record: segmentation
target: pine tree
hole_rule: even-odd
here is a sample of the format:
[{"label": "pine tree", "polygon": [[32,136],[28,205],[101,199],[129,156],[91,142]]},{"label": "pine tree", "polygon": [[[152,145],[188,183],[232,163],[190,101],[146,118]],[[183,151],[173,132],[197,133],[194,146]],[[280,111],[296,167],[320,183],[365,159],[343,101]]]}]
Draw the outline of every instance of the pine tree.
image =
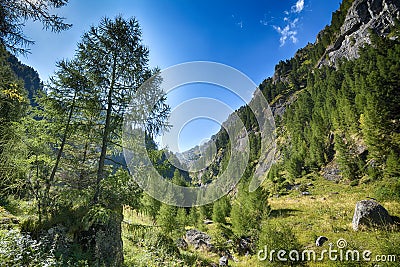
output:
[{"label": "pine tree", "polygon": [[260,223],[262,218],[268,213],[269,207],[267,201],[267,194],[260,188],[253,192],[252,193],[248,192],[248,188],[245,184],[241,184],[238,189],[238,193],[237,198],[233,201],[231,215],[232,228],[234,233],[238,236],[241,237],[251,236],[256,237],[260,228]]},{"label": "pine tree", "polygon": [[177,215],[178,209],[177,207],[165,204],[162,204],[159,213],[157,217],[157,223],[161,228],[163,232],[164,233],[168,234],[172,234],[176,229],[177,225]]},{"label": "pine tree", "polygon": [[230,213],[231,207],[229,199],[228,200],[227,196],[224,196],[224,197],[216,201],[213,206],[213,211],[212,218],[214,222],[222,223],[225,224],[226,222],[226,217],[228,217]]}]

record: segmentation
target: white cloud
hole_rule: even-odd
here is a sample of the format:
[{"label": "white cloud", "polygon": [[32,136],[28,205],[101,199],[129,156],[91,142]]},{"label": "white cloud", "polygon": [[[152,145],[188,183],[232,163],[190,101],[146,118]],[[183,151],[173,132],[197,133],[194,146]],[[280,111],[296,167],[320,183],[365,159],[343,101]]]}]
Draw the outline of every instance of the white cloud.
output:
[{"label": "white cloud", "polygon": [[[240,19],[240,16],[239,18],[233,14],[231,16],[236,26],[240,27],[242,30],[244,25],[243,20]],[[260,23],[262,23],[261,20]]]},{"label": "white cloud", "polygon": [[294,13],[300,13],[304,8],[304,0],[298,0],[294,6],[292,6],[291,11]]},{"label": "white cloud", "polygon": [[294,43],[297,43],[298,40],[296,36],[297,35],[297,31],[291,28],[290,25],[287,25],[283,28],[282,28],[278,26],[273,26],[276,31],[281,35],[280,40],[280,46],[286,45],[285,44],[288,38]]},{"label": "white cloud", "polygon": [[288,21],[290,22],[290,26],[291,28],[295,28],[296,27],[299,20],[299,18],[296,18],[292,21]]},{"label": "white cloud", "polygon": [[280,40],[280,46],[284,46],[286,43],[286,42],[288,39],[292,41],[292,43],[296,43],[298,42],[297,33],[298,33],[296,29],[297,27],[297,23],[299,22],[299,18],[295,18],[294,20],[290,20],[290,18],[285,17],[284,21],[287,23],[285,27],[273,26],[274,29],[281,35]]},{"label": "white cloud", "polygon": [[295,5],[291,7],[291,11],[285,11],[283,12],[285,16],[284,15],[283,22],[285,23],[285,27],[273,26],[276,31],[280,34],[280,46],[284,46],[289,39],[294,44],[298,42],[297,33],[298,33],[297,29],[297,25],[300,19],[299,20],[298,14],[303,11],[304,7],[304,0],[297,0],[296,4]]},{"label": "white cloud", "polygon": [[300,13],[304,10],[305,2],[304,0],[297,0],[297,2],[291,7],[290,11],[285,10],[283,13],[284,14],[283,19],[279,18],[283,20],[282,24],[285,26],[272,25],[274,19],[268,20],[266,18],[266,14],[264,14],[264,19],[259,22],[266,26],[271,24],[275,31],[279,33],[280,37],[280,46],[284,46],[288,40],[295,44],[299,41],[297,37],[298,31],[297,32],[299,22],[301,18]]},{"label": "white cloud", "polygon": [[[268,14],[264,14],[264,18],[259,21],[260,23],[261,24],[265,26],[271,25],[275,20],[276,18],[273,16],[268,16]],[[271,13],[270,11],[269,13]]]}]

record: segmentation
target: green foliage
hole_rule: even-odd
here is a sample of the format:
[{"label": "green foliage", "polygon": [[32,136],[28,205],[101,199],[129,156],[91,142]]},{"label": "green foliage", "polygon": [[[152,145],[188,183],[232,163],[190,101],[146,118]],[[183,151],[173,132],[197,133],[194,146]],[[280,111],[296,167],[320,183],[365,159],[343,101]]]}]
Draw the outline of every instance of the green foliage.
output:
[{"label": "green foliage", "polygon": [[155,222],[161,206],[161,202],[157,200],[145,193],[142,198],[141,201],[140,212],[141,212],[147,215]]},{"label": "green foliage", "polygon": [[95,225],[107,225],[107,223],[111,220],[113,213],[113,211],[103,207],[99,205],[96,205],[90,208],[90,209],[83,218],[82,222],[85,230],[89,230],[91,228]]},{"label": "green foliage", "polygon": [[177,207],[165,204],[162,204],[159,213],[157,217],[157,223],[161,228],[163,232],[167,234],[171,234],[175,231],[177,230],[177,213],[178,209]]},{"label": "green foliage", "polygon": [[19,61],[18,58],[11,54],[10,54],[7,60],[9,63],[11,68],[15,74],[19,79],[23,80],[25,89],[26,89],[28,98],[31,106],[36,106],[37,104],[35,100],[38,94],[43,88],[42,83],[36,70],[31,67],[24,64]]},{"label": "green foliage", "polygon": [[190,209],[190,210],[188,218],[188,225],[197,226],[199,222],[199,212],[197,207],[193,207],[191,208]]},{"label": "green foliage", "polygon": [[232,206],[231,217],[232,229],[236,236],[243,237],[252,236],[256,238],[257,234],[260,229],[260,222],[263,217],[269,212],[269,208],[267,200],[267,193],[260,188],[253,192],[248,192],[248,188],[245,184],[241,184],[238,193],[237,198],[233,201]]},{"label": "green foliage", "polygon": [[[326,67],[318,69],[308,76],[306,89],[297,93],[297,101],[292,104],[284,114],[282,124],[282,135],[284,144],[280,147],[283,158],[283,165],[288,174],[285,178],[295,179],[319,169],[326,164],[335,159],[344,178],[351,181],[356,180],[368,175],[373,179],[381,179],[382,175],[386,177],[398,177],[399,139],[399,112],[400,108],[399,81],[399,73],[400,45],[399,41],[378,37],[372,34],[373,45],[361,49],[359,59],[343,62],[336,70]],[[276,180],[279,176],[279,172],[273,171],[271,175]],[[340,21],[342,16],[334,15],[334,20]],[[292,66],[289,71],[296,72],[296,68]],[[281,184],[286,180],[279,178]],[[353,181],[352,185],[359,184]]]},{"label": "green foliage", "polygon": [[[119,16],[113,20],[106,18],[85,33],[73,59],[59,62],[56,73],[37,98],[38,107],[31,109],[27,117],[27,94],[31,100],[34,92],[38,90],[39,82],[32,69],[21,69],[15,60],[1,48],[0,63],[0,152],[1,201],[7,200],[9,195],[34,200],[38,214],[21,221],[21,230],[35,235],[56,225],[64,225],[75,242],[61,263],[57,263],[55,250],[47,250],[53,245],[39,242],[28,236],[13,232],[0,232],[0,261],[8,266],[34,266],[47,265],[92,264],[94,259],[85,262],[85,258],[101,257],[100,244],[96,238],[100,235],[111,234],[102,240],[119,240],[122,205],[128,205],[139,212],[148,215],[156,225],[135,224],[128,227],[135,243],[133,255],[140,250],[138,258],[131,260],[135,266],[161,266],[189,264],[195,266],[208,263],[190,252],[180,254],[172,238],[182,237],[187,224],[212,233],[216,247],[221,250],[234,249],[226,240],[247,237],[261,249],[267,246],[276,250],[301,250],[298,240],[291,229],[282,225],[275,225],[266,220],[269,209],[266,192],[261,188],[248,193],[248,185],[260,154],[260,141],[259,126],[249,106],[241,107],[237,112],[249,133],[250,149],[250,160],[236,193],[205,206],[186,209],[163,204],[142,192],[127,171],[121,158],[121,133],[123,116],[132,108],[129,104],[142,83],[154,73],[148,67],[148,51],[141,41],[141,30],[136,19],[126,20]],[[400,70],[400,44],[397,39],[391,40],[371,35],[372,45],[361,49],[359,59],[341,63],[337,70],[329,67],[315,68],[325,56],[326,48],[336,40],[346,14],[354,0],[343,0],[339,11],[333,14],[332,23],[319,34],[317,42],[300,49],[292,59],[280,62],[276,67],[274,77],[262,81],[260,89],[271,104],[287,104],[285,114],[277,117],[279,137],[279,162],[271,168],[267,178],[274,184],[273,192],[281,193],[297,179],[310,173],[316,173],[326,164],[334,160],[338,163],[342,176],[356,187],[362,180],[383,179],[376,191],[376,198],[384,200],[400,200],[400,194]],[[148,155],[160,174],[179,186],[189,186],[188,173],[178,170],[167,161],[168,152],[158,149],[152,137],[167,127],[166,120],[169,110],[163,97],[150,120],[146,120]],[[0,9],[6,15],[1,18],[14,32],[6,34],[0,29],[0,38],[10,51],[22,51],[19,46],[26,43],[21,28],[26,19],[35,18],[56,31],[69,27],[56,16],[44,22],[42,15],[33,13],[20,13],[30,7],[23,4],[0,0]],[[211,138],[216,142],[219,161],[211,163],[201,178],[203,184],[209,183],[225,170],[230,157],[230,142],[226,130],[222,130]],[[46,3],[55,8],[65,5],[66,1],[39,0],[32,5]],[[218,224],[204,225],[203,220],[211,218]],[[30,94],[25,91],[22,81],[16,77],[23,78]],[[161,93],[155,87],[153,92],[144,92],[149,95]],[[138,117],[144,112],[137,104]],[[385,251],[397,251],[389,245]],[[307,189],[304,184],[299,191]]]},{"label": "green foliage", "polygon": [[45,240],[38,241],[33,239],[28,235],[22,234],[14,230],[5,232],[0,231],[0,261],[2,266],[8,266],[12,267],[23,266],[29,267],[50,266],[61,266],[61,262],[58,260],[54,254],[54,249],[48,249],[49,244],[47,244]]},{"label": "green foliage", "polygon": [[25,48],[34,42],[26,37],[23,32],[23,28],[27,20],[39,21],[42,22],[44,29],[49,29],[55,32],[66,30],[72,26],[72,25],[64,23],[64,18],[54,14],[52,14],[51,9],[55,8],[59,8],[67,4],[68,0],[40,0],[32,2],[22,1],[14,1],[0,0],[0,7],[1,12],[0,21],[0,42],[5,45],[7,49],[14,53],[25,53],[29,51]]},{"label": "green foliage", "polygon": [[[273,223],[266,221],[265,220],[262,224],[260,235],[258,242],[258,249],[264,251],[260,255],[261,258],[266,257],[265,261],[262,262],[267,266],[289,266],[303,265],[302,261],[292,261],[288,259],[288,262],[278,261],[275,253],[273,260],[274,261],[270,261],[270,252],[273,250],[277,251],[282,250],[289,252],[296,249],[300,254],[303,249],[296,237],[293,231],[286,225],[273,224]],[[301,260],[301,254],[300,257]]]},{"label": "green foliage", "polygon": [[24,145],[22,142],[23,130],[19,124],[20,120],[26,113],[28,101],[26,97],[27,93],[23,86],[23,82],[17,79],[6,59],[8,55],[4,49],[3,45],[0,45],[0,131],[0,175],[2,178],[2,182],[0,185],[0,196],[4,198],[11,194],[22,196],[24,193],[19,180],[24,177],[26,169],[20,163],[20,157],[25,155],[19,152]]},{"label": "green foliage", "polygon": [[103,193],[108,197],[102,200],[102,201],[106,207],[112,208],[116,208],[122,205],[129,205],[131,208],[136,209],[140,208],[141,204],[140,202],[142,194],[142,190],[132,178],[127,170],[120,168],[114,174],[110,175],[107,179],[103,180],[101,185]]},{"label": "green foliage", "polygon": [[174,256],[179,255],[179,251],[176,246],[173,240],[162,232],[154,231],[156,232],[152,232],[147,235],[144,242],[144,246],[150,249],[156,253],[161,255],[165,257],[161,258],[160,259],[160,260],[164,260],[166,256]]},{"label": "green foliage", "polygon": [[159,267],[164,266],[173,266],[179,262],[180,255],[179,251],[174,242],[169,236],[159,231],[155,230],[151,231],[144,235],[143,240],[141,247],[144,251],[137,257],[131,257],[136,255],[130,255],[126,262],[131,264],[128,266],[155,266]]},{"label": "green foliage", "polygon": [[341,134],[336,134],[335,137],[335,144],[336,156],[341,172],[342,176],[346,179],[352,181],[359,177],[359,171],[360,171],[357,164],[357,156],[353,154],[350,153],[350,147],[344,142],[344,138]]},{"label": "green foliage", "polygon": [[400,180],[397,178],[388,178],[390,179],[386,179],[379,184],[376,188],[375,193],[375,197],[380,200],[389,200],[400,201]]},{"label": "green foliage", "polygon": [[224,196],[224,197],[216,201],[213,205],[213,210],[212,219],[215,223],[216,222],[224,224],[226,223],[226,217],[228,217],[230,215],[231,207],[230,199],[226,196]]},{"label": "green foliage", "polygon": [[397,178],[399,181],[400,179],[400,156],[396,153],[393,150],[388,156],[386,162],[384,171],[385,177],[390,178]]}]

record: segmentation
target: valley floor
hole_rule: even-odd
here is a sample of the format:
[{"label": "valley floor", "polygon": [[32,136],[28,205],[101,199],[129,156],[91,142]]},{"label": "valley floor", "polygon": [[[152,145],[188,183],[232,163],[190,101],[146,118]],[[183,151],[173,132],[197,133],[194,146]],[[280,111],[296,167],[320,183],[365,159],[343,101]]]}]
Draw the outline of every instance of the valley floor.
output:
[{"label": "valley floor", "polygon": [[[353,231],[352,226],[352,220],[356,203],[361,200],[372,198],[377,185],[372,183],[352,186],[344,182],[338,183],[326,180],[319,176],[308,176],[295,182],[310,185],[308,189],[309,195],[303,195],[297,190],[291,190],[288,195],[273,197],[268,200],[271,208],[270,217],[266,220],[270,224],[291,229],[302,249],[315,251],[317,260],[304,262],[302,266],[400,266],[400,232],[396,230],[383,230],[373,229],[362,231]],[[276,253],[274,257],[275,261],[271,263],[268,259],[261,262],[256,255],[248,256],[240,256],[234,253],[233,260],[229,260],[229,266],[291,266],[277,262]],[[330,260],[328,254],[324,255],[324,261],[318,261],[323,250],[329,250],[329,245],[333,245],[332,249],[338,249],[338,241],[344,254],[349,250],[356,250],[360,252],[361,261],[347,261],[344,255],[341,262],[339,253],[336,261]],[[199,259],[192,261],[193,266],[207,266],[201,264],[202,260],[217,263],[221,256],[213,253],[195,250],[189,247],[189,251],[180,251],[189,257]],[[127,263],[132,259],[132,263],[147,253],[128,240],[129,233],[125,229],[124,240]],[[400,216],[400,203],[393,201],[381,201],[377,199],[389,212],[393,216]],[[132,221],[139,224],[152,225],[148,217],[129,212],[124,214]],[[221,238],[216,230],[216,224],[204,225],[204,231],[212,236],[213,241]],[[316,247],[315,240],[320,236],[326,236],[329,240],[321,247]],[[362,261],[362,253],[367,250],[371,251],[370,262]],[[274,248],[267,248],[269,253]],[[186,266],[183,262],[180,266]]]}]

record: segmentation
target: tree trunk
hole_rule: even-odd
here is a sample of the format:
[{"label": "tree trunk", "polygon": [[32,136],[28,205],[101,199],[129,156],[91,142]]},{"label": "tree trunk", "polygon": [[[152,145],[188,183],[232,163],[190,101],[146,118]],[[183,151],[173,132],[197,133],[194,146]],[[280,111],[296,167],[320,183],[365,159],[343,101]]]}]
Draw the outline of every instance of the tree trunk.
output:
[{"label": "tree trunk", "polygon": [[113,65],[111,81],[107,99],[107,105],[105,125],[104,130],[102,142],[101,152],[100,156],[96,182],[96,186],[93,203],[98,203],[100,192],[100,184],[104,176],[104,169],[107,150],[108,142],[108,138],[110,133],[112,109],[113,108],[112,97],[114,92],[114,88],[116,76],[116,70],[117,58],[114,54],[113,61]]},{"label": "tree trunk", "polygon": [[[59,151],[58,150],[56,161],[54,165],[46,187],[45,193],[46,201],[47,202],[47,197],[49,193],[51,185],[51,184],[54,180],[61,158],[66,142],[69,130],[75,104],[77,93],[75,92],[71,106],[69,112],[67,121],[63,135]],[[50,203],[45,203],[47,205]]]},{"label": "tree trunk", "polygon": [[122,205],[113,213],[113,216],[109,219],[107,224],[103,225],[95,225],[95,247],[94,249],[96,262],[96,266],[108,266],[115,267],[122,266],[124,260],[123,253],[123,243],[121,234],[122,234],[121,224],[123,220]]}]

